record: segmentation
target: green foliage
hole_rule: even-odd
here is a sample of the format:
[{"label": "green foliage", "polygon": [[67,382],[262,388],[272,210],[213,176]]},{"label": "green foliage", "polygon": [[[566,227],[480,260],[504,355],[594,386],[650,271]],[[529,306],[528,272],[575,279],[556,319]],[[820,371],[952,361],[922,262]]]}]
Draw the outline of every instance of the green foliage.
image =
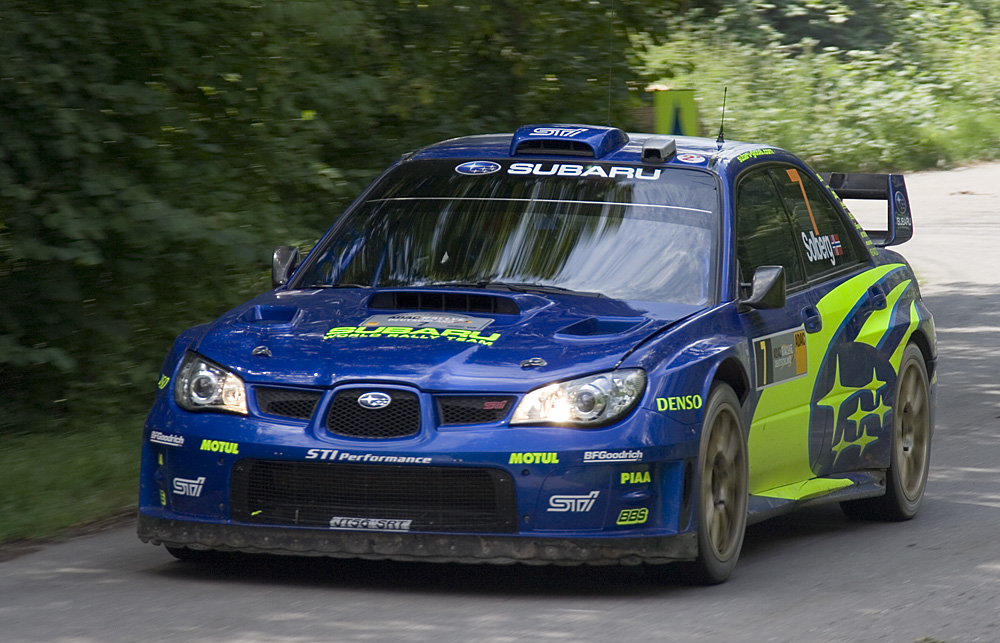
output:
[{"label": "green foliage", "polygon": [[473,4],[400,0],[202,0],[39,3],[11,0],[0,5],[1,96],[0,185],[0,429],[61,429],[81,421],[146,408],[159,363],[173,337],[185,327],[208,320],[265,287],[270,250],[289,241],[315,238],[362,187],[403,152],[439,139],[462,134],[509,129],[528,121],[627,121],[629,102],[639,84],[628,66],[628,35],[659,15],[639,0],[486,0]]},{"label": "green foliage", "polygon": [[[13,2],[0,9],[5,36],[0,43],[0,54],[6,62],[0,84],[0,122],[9,133],[0,144],[0,215],[4,224],[0,259],[0,426],[60,428],[74,420],[148,406],[158,358],[179,329],[222,311],[246,296],[230,286],[239,272],[266,258],[274,240],[304,235],[309,226],[335,214],[326,202],[347,195],[347,186],[326,182],[302,150],[321,138],[285,100],[287,87],[278,85],[259,88],[239,79],[261,72],[255,58],[267,59],[267,50],[253,51],[248,44],[257,18],[255,10],[236,2],[202,3],[196,14],[180,2],[151,12],[146,3],[133,1],[47,13],[31,3]],[[299,198],[307,181],[328,196],[305,207]],[[187,15],[199,15],[216,29],[189,21]],[[300,207],[312,217],[286,216]],[[264,125],[281,131],[281,137],[268,136]]]},{"label": "green foliage", "polygon": [[72,527],[86,524],[111,515],[126,513],[136,503],[139,453],[138,429],[142,420],[141,414],[120,414],[113,423],[91,424],[57,434],[49,433],[5,435],[0,447],[0,502],[0,543],[15,540],[57,535]]},{"label": "green foliage", "polygon": [[[892,42],[874,50],[821,47],[816,39],[804,38],[792,44],[765,17],[773,9],[757,12],[760,3],[735,5],[711,17],[692,21],[676,21],[669,43],[647,47],[643,60],[648,74],[668,78],[671,85],[697,88],[702,122],[716,126],[720,122],[723,90],[728,87],[726,130],[728,138],[768,142],[798,152],[823,170],[920,169],[971,160],[995,158],[1000,136],[1000,118],[990,106],[1000,101],[1000,81],[988,69],[1000,49],[1000,28],[989,25],[982,15],[958,3],[897,0],[877,4],[884,21],[890,21]],[[761,27],[750,34],[726,28],[741,10]]]}]

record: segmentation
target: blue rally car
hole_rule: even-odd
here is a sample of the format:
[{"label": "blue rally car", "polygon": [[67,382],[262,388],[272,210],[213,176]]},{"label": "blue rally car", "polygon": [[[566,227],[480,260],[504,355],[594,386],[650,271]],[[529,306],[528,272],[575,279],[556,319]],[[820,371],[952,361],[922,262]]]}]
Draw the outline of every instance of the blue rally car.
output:
[{"label": "blue rally car", "polygon": [[[143,440],[138,531],[141,540],[164,545],[179,559],[197,559],[210,550],[436,561],[619,564],[686,562],[692,578],[708,583],[725,581],[737,563],[746,525],[813,502],[839,502],[849,517],[904,520],[918,512],[926,484],[934,419],[936,339],[933,323],[907,261],[885,247],[910,239],[913,225],[901,175],[819,174],[785,150],[746,143],[641,134],[588,125],[534,125],[509,134],[456,138],[405,155],[367,188],[300,263],[297,248],[281,247],[274,254],[272,291],[180,336],[167,356]],[[886,230],[863,231],[840,199],[885,199],[888,213]]]}]

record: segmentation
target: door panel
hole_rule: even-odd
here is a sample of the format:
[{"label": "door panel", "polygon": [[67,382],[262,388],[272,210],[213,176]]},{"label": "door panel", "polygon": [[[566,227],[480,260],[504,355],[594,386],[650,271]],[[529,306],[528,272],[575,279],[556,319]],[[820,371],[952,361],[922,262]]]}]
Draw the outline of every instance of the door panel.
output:
[{"label": "door panel", "polygon": [[[902,352],[917,323],[911,272],[902,264],[871,267],[847,225],[811,179],[803,173],[772,165],[739,183],[754,190],[737,190],[738,255],[745,281],[757,266],[780,261],[799,283],[792,284],[784,309],[744,311],[741,318],[754,360],[755,386],[748,440],[751,494],[797,499],[828,492],[828,485],[812,483],[817,477],[887,467],[895,378]],[[769,196],[760,179],[768,176],[780,197],[771,205],[765,204]],[[788,243],[784,250],[776,251],[774,245]]]},{"label": "door panel", "polygon": [[812,305],[807,292],[802,291],[789,296],[784,309],[773,311],[753,311],[742,315],[745,331],[751,340],[758,400],[751,424],[748,440],[750,494],[810,478],[808,426],[810,408],[808,404],[815,375],[815,365],[822,357],[812,333],[807,333],[803,324],[801,310]]}]

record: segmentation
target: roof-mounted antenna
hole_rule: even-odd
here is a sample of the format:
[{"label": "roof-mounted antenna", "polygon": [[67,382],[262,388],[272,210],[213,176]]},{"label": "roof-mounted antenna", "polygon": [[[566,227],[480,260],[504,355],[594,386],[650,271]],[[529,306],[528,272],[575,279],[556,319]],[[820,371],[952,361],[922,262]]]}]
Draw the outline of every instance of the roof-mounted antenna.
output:
[{"label": "roof-mounted antenna", "polygon": [[614,0],[610,4],[609,37],[609,46],[608,57],[609,67],[608,90],[608,102],[607,125],[610,127],[612,123],[612,94],[613,84],[614,62],[613,52],[614,40],[614,31],[615,9]]},{"label": "roof-mounted antenna", "polygon": [[728,88],[726,87],[724,90],[724,96],[722,112],[722,119],[720,123],[720,129],[718,137],[716,141],[720,145],[725,143],[724,134],[724,123],[726,103],[727,93]]}]

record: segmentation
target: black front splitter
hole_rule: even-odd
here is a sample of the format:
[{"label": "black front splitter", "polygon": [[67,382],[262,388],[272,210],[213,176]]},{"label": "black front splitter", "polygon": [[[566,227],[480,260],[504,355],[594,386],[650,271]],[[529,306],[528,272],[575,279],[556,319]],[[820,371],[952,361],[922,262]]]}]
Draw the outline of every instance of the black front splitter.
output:
[{"label": "black front splitter", "polygon": [[411,561],[506,564],[516,563],[570,565],[624,565],[655,564],[693,560],[697,554],[696,535],[692,533],[661,537],[591,539],[526,536],[494,536],[330,530],[189,522],[154,518],[139,513],[137,534],[143,542],[181,548],[275,554]]}]

